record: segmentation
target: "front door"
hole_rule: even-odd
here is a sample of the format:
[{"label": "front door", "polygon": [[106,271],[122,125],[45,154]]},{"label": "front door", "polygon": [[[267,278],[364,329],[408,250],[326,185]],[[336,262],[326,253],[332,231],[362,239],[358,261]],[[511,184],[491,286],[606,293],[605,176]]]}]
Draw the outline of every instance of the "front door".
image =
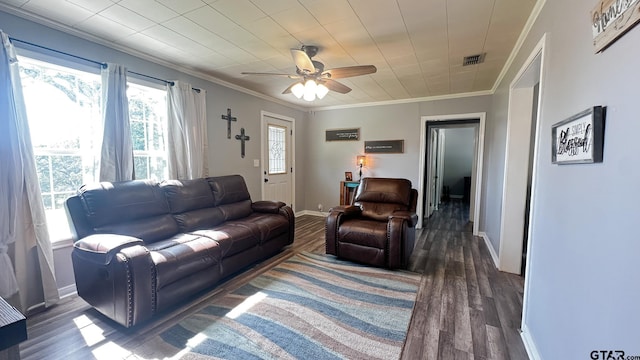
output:
[{"label": "front door", "polygon": [[264,181],[263,188],[263,200],[270,200],[281,201],[293,207],[293,150],[292,146],[293,130],[293,122],[283,118],[266,114],[263,113],[262,119],[263,123],[263,148],[262,152]]}]

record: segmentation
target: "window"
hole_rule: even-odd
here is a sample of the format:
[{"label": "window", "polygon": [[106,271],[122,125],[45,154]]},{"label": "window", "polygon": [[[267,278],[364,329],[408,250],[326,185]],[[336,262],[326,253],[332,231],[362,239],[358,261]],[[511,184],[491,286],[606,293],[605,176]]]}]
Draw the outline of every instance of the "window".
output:
[{"label": "window", "polygon": [[[64,208],[64,200],[74,194],[83,184],[97,181],[102,128],[101,76],[98,69],[93,73],[78,70],[20,56],[20,72],[36,164],[36,168],[43,199],[51,242],[72,238]],[[127,93],[129,100],[130,121],[134,154],[134,165],[136,178],[162,180],[167,178],[166,129],[167,118],[166,91],[129,82]]]},{"label": "window", "polygon": [[70,238],[70,233],[64,211],[64,200],[69,196],[76,193],[77,189],[84,183],[94,181],[97,163],[92,150],[96,146],[101,120],[101,79],[100,75],[62,67],[27,58],[20,58],[20,72],[36,164],[36,168],[42,194],[51,240]]},{"label": "window", "polygon": [[269,169],[269,175],[286,174],[286,128],[284,127],[268,124],[268,141],[269,161],[268,165]]},{"label": "window", "polygon": [[135,175],[137,179],[153,179],[159,181],[166,179],[168,175],[166,144],[167,112],[166,91],[129,82],[127,91],[134,156]]}]

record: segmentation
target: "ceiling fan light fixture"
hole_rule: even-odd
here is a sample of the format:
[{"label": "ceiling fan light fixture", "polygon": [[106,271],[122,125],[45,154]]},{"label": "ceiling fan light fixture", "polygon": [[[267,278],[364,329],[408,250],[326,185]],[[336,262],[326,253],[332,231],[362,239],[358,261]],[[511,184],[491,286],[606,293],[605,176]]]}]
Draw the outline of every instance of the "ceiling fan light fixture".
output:
[{"label": "ceiling fan light fixture", "polygon": [[296,84],[291,88],[291,91],[298,99],[302,98],[305,92],[305,86],[300,82]]},{"label": "ceiling fan light fixture", "polygon": [[304,92],[303,99],[307,101],[311,101],[315,100],[316,96],[317,85],[315,81],[312,79],[308,80],[307,80],[304,86]]},{"label": "ceiling fan light fixture", "polygon": [[326,96],[329,91],[329,89],[323,84],[318,84],[316,90],[316,95],[318,99],[322,99]]}]

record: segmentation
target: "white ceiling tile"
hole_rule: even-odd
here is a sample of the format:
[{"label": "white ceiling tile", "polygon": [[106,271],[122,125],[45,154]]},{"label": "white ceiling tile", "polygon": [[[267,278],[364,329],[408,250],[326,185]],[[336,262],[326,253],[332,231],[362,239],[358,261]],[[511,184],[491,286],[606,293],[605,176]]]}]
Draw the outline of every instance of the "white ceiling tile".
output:
[{"label": "white ceiling tile", "polygon": [[163,22],[180,15],[178,13],[159,3],[154,0],[121,0],[118,4],[127,8],[149,19],[159,23]]},{"label": "white ceiling tile", "polygon": [[247,24],[265,17],[267,16],[264,12],[247,0],[220,0],[211,5],[211,6],[234,22],[241,25]]},{"label": "white ceiling tile", "polygon": [[272,14],[271,17],[276,21],[287,31],[292,34],[296,33],[317,27],[320,25],[314,17],[303,7],[297,2],[296,5],[292,6],[286,10]]},{"label": "white ceiling tile", "polygon": [[270,17],[265,17],[244,25],[245,29],[253,34],[257,37],[268,41],[270,38],[284,36],[288,35],[290,34]]},{"label": "white ceiling tile", "polygon": [[23,9],[42,15],[49,19],[65,24],[69,26],[73,26],[85,20],[94,15],[94,13],[80,6],[68,2],[64,0],[32,0],[22,6]]},{"label": "white ceiling tile", "polygon": [[269,15],[281,12],[291,8],[295,6],[299,5],[298,0],[252,0],[252,3],[259,8],[265,13]]},{"label": "white ceiling tile", "polygon": [[78,23],[74,27],[80,30],[92,33],[104,39],[111,41],[116,41],[128,37],[136,31],[119,23],[115,22],[100,15],[95,15],[82,22]]},{"label": "white ceiling tile", "polygon": [[3,0],[2,2],[13,6],[20,7],[28,2],[30,0]]},{"label": "white ceiling tile", "polygon": [[100,12],[99,14],[109,19],[122,24],[126,26],[135,30],[140,31],[155,25],[154,22],[126,8],[116,4]]},{"label": "white ceiling tile", "polygon": [[185,14],[183,13],[189,12],[202,7],[207,4],[201,0],[182,0],[178,1],[174,0],[155,0],[158,2],[176,12],[180,14]]},{"label": "white ceiling tile", "polygon": [[357,17],[348,1],[344,0],[300,0],[301,4],[315,17],[320,24],[325,24],[341,20],[357,21]]},{"label": "white ceiling tile", "polygon": [[134,33],[127,37],[116,41],[119,43],[149,54],[154,54],[159,56],[165,52],[169,45],[161,41],[160,41],[141,33]]},{"label": "white ceiling tile", "polygon": [[194,41],[199,43],[204,46],[217,51],[222,50],[225,48],[235,46],[226,40],[213,33],[184,17],[178,17],[162,23],[162,25]]},{"label": "white ceiling tile", "polygon": [[99,12],[115,4],[110,0],[65,0],[86,9],[95,13]]}]

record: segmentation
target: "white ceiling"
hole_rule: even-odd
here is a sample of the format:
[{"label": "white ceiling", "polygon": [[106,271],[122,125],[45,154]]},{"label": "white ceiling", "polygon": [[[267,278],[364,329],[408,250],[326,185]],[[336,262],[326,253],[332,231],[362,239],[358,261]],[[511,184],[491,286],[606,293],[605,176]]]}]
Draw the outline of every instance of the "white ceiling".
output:
[{"label": "white ceiling", "polygon": [[[118,48],[130,49],[132,53],[140,52],[201,74],[205,74],[250,90],[301,106],[324,107],[420,98],[483,91],[492,89],[537,0],[0,0],[13,13],[31,15],[55,22],[65,28],[93,35]],[[324,99],[310,103],[280,93],[294,81],[284,77],[254,76],[241,75],[242,71],[294,73],[295,69],[290,52],[290,48],[299,48],[303,44],[320,46],[320,51],[314,59],[323,62],[326,68],[372,64],[378,68],[378,73],[339,80],[354,90],[347,94],[330,93]],[[486,53],[484,64],[462,67],[463,56]]]}]

